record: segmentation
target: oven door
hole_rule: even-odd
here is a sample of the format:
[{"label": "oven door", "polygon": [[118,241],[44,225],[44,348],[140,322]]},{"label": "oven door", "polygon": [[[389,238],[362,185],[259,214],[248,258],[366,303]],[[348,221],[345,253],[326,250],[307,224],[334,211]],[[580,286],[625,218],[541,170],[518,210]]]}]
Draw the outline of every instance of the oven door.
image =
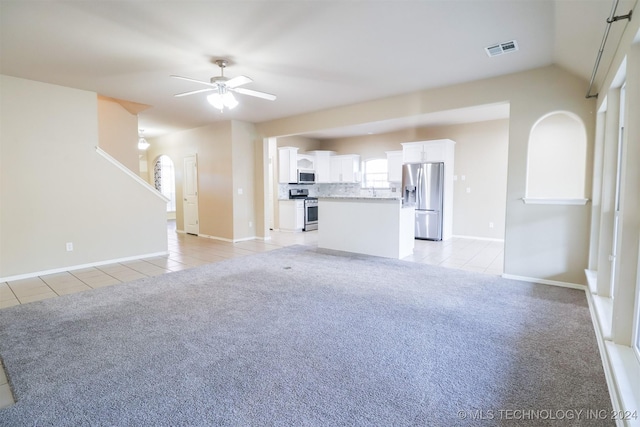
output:
[{"label": "oven door", "polygon": [[318,228],[318,205],[316,201],[309,203],[305,200],[305,220],[304,231],[317,230]]}]

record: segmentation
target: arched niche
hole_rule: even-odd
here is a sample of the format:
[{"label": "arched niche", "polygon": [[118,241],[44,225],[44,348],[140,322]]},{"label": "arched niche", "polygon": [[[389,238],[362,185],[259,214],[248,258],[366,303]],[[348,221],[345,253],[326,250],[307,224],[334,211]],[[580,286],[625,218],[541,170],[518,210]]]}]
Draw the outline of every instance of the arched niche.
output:
[{"label": "arched niche", "polygon": [[527,167],[527,180],[525,202],[582,204],[586,203],[585,194],[586,163],[587,155],[587,138],[585,126],[581,119],[575,114],[564,111],[550,113],[540,118],[533,126],[530,133],[528,144]]}]

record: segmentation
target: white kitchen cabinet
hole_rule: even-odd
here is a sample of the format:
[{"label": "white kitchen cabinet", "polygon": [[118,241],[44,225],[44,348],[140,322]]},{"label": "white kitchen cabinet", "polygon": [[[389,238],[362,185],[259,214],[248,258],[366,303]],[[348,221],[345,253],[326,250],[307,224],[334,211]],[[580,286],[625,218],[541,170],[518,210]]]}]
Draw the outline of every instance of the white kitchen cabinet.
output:
[{"label": "white kitchen cabinet", "polygon": [[279,175],[278,183],[293,183],[297,182],[297,177],[298,147],[280,147],[278,150],[278,164]]},{"label": "white kitchen cabinet", "polygon": [[441,140],[437,140],[407,143],[403,143],[403,163],[437,162],[445,162],[449,155],[453,153],[454,141],[447,139],[443,139]]},{"label": "white kitchen cabinet", "polygon": [[336,155],[331,157],[331,182],[355,183],[360,181],[360,155]]},{"label": "white kitchen cabinet", "polygon": [[287,231],[302,231],[304,227],[304,199],[292,199],[290,200],[280,200],[279,205],[279,224],[280,230]]},{"label": "white kitchen cabinet", "polygon": [[327,183],[331,182],[331,158],[336,152],[324,150],[310,151],[309,154],[313,154],[315,157],[315,161],[316,183]]},{"label": "white kitchen cabinet", "polygon": [[297,169],[306,170],[315,170],[315,156],[314,156],[310,154],[298,154],[297,157]]},{"label": "white kitchen cabinet", "polygon": [[387,156],[388,180],[389,182],[400,183],[402,179],[403,151],[399,150],[397,151],[390,151],[386,152]]}]

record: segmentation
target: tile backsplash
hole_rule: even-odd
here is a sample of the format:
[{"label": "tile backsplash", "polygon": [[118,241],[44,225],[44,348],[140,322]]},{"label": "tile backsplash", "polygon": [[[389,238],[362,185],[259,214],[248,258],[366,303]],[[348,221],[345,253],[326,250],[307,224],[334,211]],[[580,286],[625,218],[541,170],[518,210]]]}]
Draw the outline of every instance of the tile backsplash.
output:
[{"label": "tile backsplash", "polygon": [[386,189],[378,188],[374,189],[368,188],[362,188],[361,183],[318,183],[305,185],[299,184],[279,184],[278,191],[278,199],[289,199],[289,189],[308,189],[310,197],[348,196],[359,197],[357,196],[380,197],[386,197],[397,194],[396,192],[400,184],[391,183],[391,188]]}]

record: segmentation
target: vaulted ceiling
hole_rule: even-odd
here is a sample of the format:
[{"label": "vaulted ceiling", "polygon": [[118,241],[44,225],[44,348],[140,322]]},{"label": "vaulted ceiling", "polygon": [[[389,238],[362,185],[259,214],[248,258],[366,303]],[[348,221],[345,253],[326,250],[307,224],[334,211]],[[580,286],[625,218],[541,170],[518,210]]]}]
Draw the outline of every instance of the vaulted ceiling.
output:
[{"label": "vaulted ceiling", "polygon": [[[234,119],[256,123],[322,109],[521,71],[554,63],[584,78],[586,88],[614,0],[523,0],[307,1],[283,0],[243,1],[0,1],[0,6],[0,70],[2,74],[93,91],[102,95],[152,106],[139,113],[139,122],[149,136],[205,125],[215,121]],[[278,95],[274,102],[240,95],[238,108],[220,113],[207,104],[205,93],[175,99],[174,94],[202,88],[197,84],[168,77],[176,74],[206,81],[220,73],[213,61],[221,57],[229,60],[226,76],[248,75],[254,82],[243,87]],[[519,51],[490,58],[483,49],[489,45],[516,39]],[[625,23],[613,24],[602,63],[612,54]],[[628,13],[637,0],[619,1],[618,14]],[[601,70],[596,79],[596,87],[605,71]]]}]

